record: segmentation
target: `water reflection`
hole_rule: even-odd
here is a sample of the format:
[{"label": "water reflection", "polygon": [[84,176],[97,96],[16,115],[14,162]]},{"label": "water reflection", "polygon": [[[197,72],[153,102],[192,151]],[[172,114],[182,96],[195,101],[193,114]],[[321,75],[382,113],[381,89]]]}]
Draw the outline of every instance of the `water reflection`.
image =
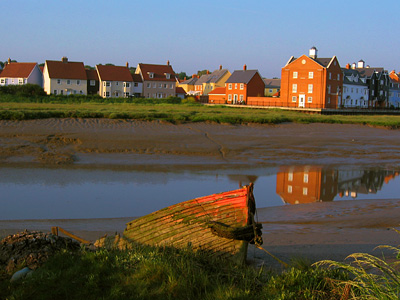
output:
[{"label": "water reflection", "polygon": [[286,166],[280,168],[277,174],[277,179],[276,192],[285,204],[300,204],[325,201],[333,201],[338,194],[340,198],[345,197],[357,198],[359,194],[376,194],[382,189],[383,185],[388,183],[399,175],[398,171],[388,170],[342,169],[336,169],[319,166]]},{"label": "water reflection", "polygon": [[289,166],[277,168],[259,168],[208,170],[178,170],[164,171],[127,170],[93,169],[74,168],[70,169],[0,168],[0,220],[25,219],[49,219],[135,217],[147,214],[170,205],[198,197],[235,189],[250,182],[255,182],[254,194],[259,208],[292,204],[359,199],[385,199],[396,198],[400,193],[399,174],[397,170],[359,168],[351,167],[310,166]]}]

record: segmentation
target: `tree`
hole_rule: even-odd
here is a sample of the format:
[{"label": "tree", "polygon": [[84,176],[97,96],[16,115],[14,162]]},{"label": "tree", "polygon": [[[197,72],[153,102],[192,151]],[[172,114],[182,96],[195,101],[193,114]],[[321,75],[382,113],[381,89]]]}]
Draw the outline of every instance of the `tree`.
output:
[{"label": "tree", "polygon": [[183,80],[188,77],[186,73],[187,72],[180,72],[178,75],[178,79]]},{"label": "tree", "polygon": [[208,70],[204,70],[200,71],[201,70],[197,71],[197,75],[200,77],[203,75],[207,74]]}]

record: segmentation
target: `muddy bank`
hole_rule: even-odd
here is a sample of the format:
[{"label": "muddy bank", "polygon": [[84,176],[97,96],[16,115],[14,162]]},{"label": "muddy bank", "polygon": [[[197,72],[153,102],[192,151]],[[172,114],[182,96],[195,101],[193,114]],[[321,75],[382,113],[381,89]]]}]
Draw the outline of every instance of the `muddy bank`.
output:
[{"label": "muddy bank", "polygon": [[92,119],[47,119],[23,121],[0,121],[0,164],[71,165],[138,165],[142,164],[232,165],[269,166],[286,164],[342,164],[346,163],[357,164],[370,164],[375,162],[380,165],[385,164],[389,165],[400,164],[400,130],[389,130],[356,125],[304,124],[256,125],[228,125],[200,123],[175,125],[161,122],[147,122],[124,120]]}]

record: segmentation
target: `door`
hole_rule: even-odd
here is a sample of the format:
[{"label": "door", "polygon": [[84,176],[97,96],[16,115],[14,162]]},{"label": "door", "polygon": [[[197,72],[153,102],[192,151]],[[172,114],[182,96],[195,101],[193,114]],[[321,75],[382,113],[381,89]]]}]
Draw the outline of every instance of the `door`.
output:
[{"label": "door", "polygon": [[234,94],[234,99],[233,100],[234,104],[237,104],[238,102],[238,95],[236,94]]},{"label": "door", "polygon": [[299,106],[300,108],[304,108],[305,106],[305,96],[306,95],[303,94],[299,95]]}]

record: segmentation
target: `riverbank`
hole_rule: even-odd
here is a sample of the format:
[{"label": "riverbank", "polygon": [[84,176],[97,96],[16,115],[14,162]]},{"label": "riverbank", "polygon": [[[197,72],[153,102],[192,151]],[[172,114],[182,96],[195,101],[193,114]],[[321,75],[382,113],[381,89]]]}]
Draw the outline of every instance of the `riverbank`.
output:
[{"label": "riverbank", "polygon": [[[175,125],[158,121],[148,122],[125,120],[93,119],[44,119],[25,121],[0,121],[0,166],[39,166],[56,168],[60,166],[103,166],[111,168],[166,169],[183,168],[187,170],[252,167],[271,167],[283,165],[308,164],[338,164],[400,167],[400,130],[390,130],[357,125],[301,124],[257,125],[225,125],[209,123],[199,123]],[[258,209],[258,221],[263,223],[264,248],[286,262],[294,256],[306,257],[313,261],[324,259],[342,260],[347,255],[356,252],[377,253],[372,249],[380,244],[399,245],[399,236],[392,228],[399,228],[399,199],[375,201],[326,202]],[[84,238],[92,241],[104,235],[122,232],[130,218],[118,219],[0,221],[0,236],[15,233],[24,229],[49,231],[52,226],[60,226]],[[249,258],[273,266],[277,262],[263,251],[249,248]]]}]

